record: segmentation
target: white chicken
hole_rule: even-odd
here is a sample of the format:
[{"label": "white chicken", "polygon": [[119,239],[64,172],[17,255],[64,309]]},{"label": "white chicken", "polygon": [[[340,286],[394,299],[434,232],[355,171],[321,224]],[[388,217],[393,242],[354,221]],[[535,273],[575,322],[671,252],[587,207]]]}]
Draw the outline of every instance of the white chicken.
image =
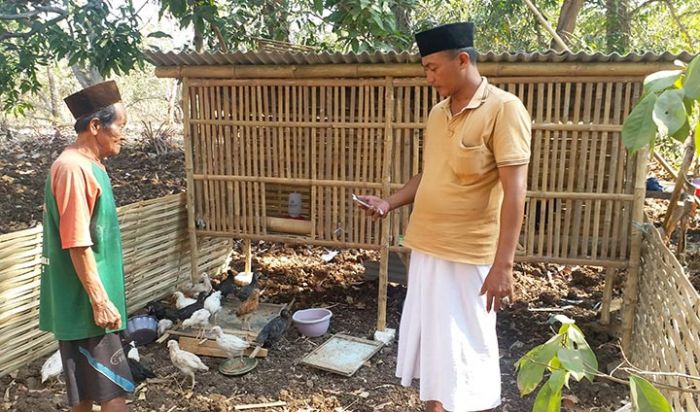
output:
[{"label": "white chicken", "polygon": [[186,329],[190,327],[201,327],[201,332],[197,335],[200,339],[204,334],[206,329],[209,325],[209,320],[211,313],[206,309],[200,309],[195,311],[190,318],[186,319],[182,322],[182,327]]},{"label": "white chicken", "polygon": [[250,345],[248,342],[236,336],[224,333],[220,326],[214,326],[212,329],[212,333],[216,336],[216,340],[217,344],[230,358],[236,356],[241,356],[244,352]]},{"label": "white chicken", "polygon": [[185,283],[182,287],[182,291],[186,294],[190,296],[196,297],[199,293],[204,292],[208,293],[212,290],[212,286],[210,278],[207,273],[203,273],[200,278],[200,281],[196,283],[189,282]]},{"label": "white chicken", "polygon": [[221,291],[215,291],[205,299],[204,304],[203,302],[204,309],[208,310],[212,315],[214,319],[213,322],[215,325],[216,321],[216,317],[217,313],[221,310],[221,295],[222,295]]},{"label": "white chicken", "polygon": [[184,307],[188,306],[197,302],[197,300],[195,299],[186,297],[183,292],[177,291],[173,293],[173,296],[176,300],[175,305],[177,309],[181,309]]},{"label": "white chicken", "polygon": [[158,329],[157,327],[158,336],[162,336],[166,331],[172,328],[174,324],[172,320],[168,319],[160,319],[158,323]]},{"label": "white chicken", "polygon": [[130,348],[127,353],[127,357],[138,362],[140,362],[140,356],[138,350],[134,341],[129,342]]},{"label": "white chicken", "polygon": [[167,345],[169,349],[170,358],[173,365],[184,374],[190,376],[192,380],[191,391],[194,387],[195,383],[195,371],[207,371],[210,369],[201,360],[197,355],[187,351],[181,350],[177,341],[173,340],[169,340]]},{"label": "white chicken", "polygon": [[46,360],[42,366],[41,371],[42,380],[40,381],[43,383],[51,378],[56,377],[62,373],[63,367],[59,349]]}]

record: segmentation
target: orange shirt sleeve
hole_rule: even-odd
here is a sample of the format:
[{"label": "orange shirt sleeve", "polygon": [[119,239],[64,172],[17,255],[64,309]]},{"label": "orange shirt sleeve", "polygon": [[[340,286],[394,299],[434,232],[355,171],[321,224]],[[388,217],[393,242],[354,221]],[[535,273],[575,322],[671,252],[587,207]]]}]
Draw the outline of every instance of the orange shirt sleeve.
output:
[{"label": "orange shirt sleeve", "polygon": [[79,164],[64,162],[55,165],[52,171],[52,190],[57,206],[59,217],[59,230],[62,248],[66,249],[76,247],[88,247],[93,245],[90,232],[90,226],[93,210],[100,193],[100,187],[90,170]]},{"label": "orange shirt sleeve", "polygon": [[492,145],[495,161],[498,167],[520,165],[529,163],[530,157],[531,129],[531,122],[529,114],[521,101],[517,99],[513,99],[504,103],[501,111],[497,117],[492,139]]}]

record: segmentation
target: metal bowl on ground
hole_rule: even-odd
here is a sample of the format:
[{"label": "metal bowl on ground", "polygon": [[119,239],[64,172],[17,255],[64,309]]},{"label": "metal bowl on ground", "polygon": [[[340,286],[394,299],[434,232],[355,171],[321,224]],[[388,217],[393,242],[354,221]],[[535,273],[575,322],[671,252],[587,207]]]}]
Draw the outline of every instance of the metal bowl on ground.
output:
[{"label": "metal bowl on ground", "polygon": [[315,337],[323,335],[328,331],[332,314],[330,310],[323,308],[313,308],[296,311],[293,315],[292,319],[298,331],[303,335],[309,337]]},{"label": "metal bowl on ground", "polygon": [[128,319],[127,326],[127,335],[138,345],[145,345],[154,341],[157,337],[157,331],[158,321],[154,316],[148,315],[137,315]]}]

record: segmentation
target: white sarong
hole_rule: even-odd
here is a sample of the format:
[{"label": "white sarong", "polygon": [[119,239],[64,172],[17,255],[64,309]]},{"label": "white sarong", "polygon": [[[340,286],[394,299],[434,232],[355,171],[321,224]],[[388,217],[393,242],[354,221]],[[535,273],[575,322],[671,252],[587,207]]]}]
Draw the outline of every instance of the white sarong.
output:
[{"label": "white sarong", "polygon": [[413,378],[420,379],[420,400],[441,402],[445,410],[458,412],[479,411],[494,408],[501,404],[501,381],[495,312],[486,313],[486,297],[478,295],[491,266],[481,266],[448,261],[414,250],[411,255],[409,275],[409,285],[401,318],[396,376],[400,378],[402,386],[410,386]]}]

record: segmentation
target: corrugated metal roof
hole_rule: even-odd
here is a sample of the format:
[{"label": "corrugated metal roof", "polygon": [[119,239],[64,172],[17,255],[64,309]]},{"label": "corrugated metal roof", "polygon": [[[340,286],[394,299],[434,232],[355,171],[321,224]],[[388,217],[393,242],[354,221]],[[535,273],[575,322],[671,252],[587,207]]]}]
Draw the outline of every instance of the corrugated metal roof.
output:
[{"label": "corrugated metal roof", "polygon": [[[158,52],[148,51],[145,56],[155,67],[178,66],[224,65],[303,65],[326,64],[385,64],[418,63],[421,59],[417,53],[402,52],[348,53],[321,53],[315,54],[292,52],[260,51],[256,52],[235,52],[227,53],[217,52],[213,53],[207,52],[200,53],[190,52]],[[574,53],[559,53],[552,51],[531,53],[483,53],[479,55],[479,62],[505,62],[509,63],[526,62],[556,63],[565,62],[598,63],[613,62],[648,63],[671,62],[677,59],[688,62],[694,57],[688,52],[677,54],[668,53],[658,54],[653,53],[620,55],[616,53],[610,54],[589,54],[584,52]]]}]

